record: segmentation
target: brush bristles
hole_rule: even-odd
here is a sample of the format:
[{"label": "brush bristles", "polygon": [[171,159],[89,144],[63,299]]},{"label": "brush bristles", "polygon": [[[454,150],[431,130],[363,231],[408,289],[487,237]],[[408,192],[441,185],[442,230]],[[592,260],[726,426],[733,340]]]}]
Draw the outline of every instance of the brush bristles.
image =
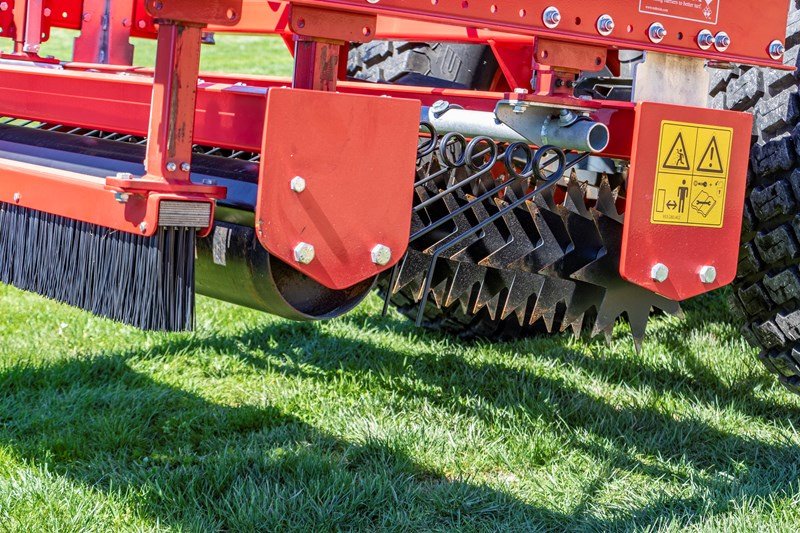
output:
[{"label": "brush bristles", "polygon": [[192,329],[194,321],[194,267],[196,230],[189,228],[161,228],[152,238],[121,232],[95,225],[0,202],[0,281],[144,330],[181,331]]}]

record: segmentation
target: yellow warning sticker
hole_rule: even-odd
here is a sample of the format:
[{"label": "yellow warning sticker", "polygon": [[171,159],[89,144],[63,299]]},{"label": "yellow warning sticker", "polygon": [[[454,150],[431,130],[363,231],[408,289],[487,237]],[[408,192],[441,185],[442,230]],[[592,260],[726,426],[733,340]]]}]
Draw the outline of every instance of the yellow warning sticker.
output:
[{"label": "yellow warning sticker", "polygon": [[725,202],[734,129],[722,127],[664,121],[661,128],[651,223],[659,224],[722,228]]}]

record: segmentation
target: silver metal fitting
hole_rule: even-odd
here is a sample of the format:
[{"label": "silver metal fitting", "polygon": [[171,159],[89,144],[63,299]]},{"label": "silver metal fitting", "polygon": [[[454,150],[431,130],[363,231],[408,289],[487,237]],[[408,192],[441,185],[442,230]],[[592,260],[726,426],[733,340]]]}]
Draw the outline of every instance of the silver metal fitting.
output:
[{"label": "silver metal fitting", "polygon": [[122,192],[116,191],[118,192],[114,192],[114,196],[115,200],[119,203],[126,203],[129,199],[130,195],[131,194]]},{"label": "silver metal fitting", "polygon": [[306,183],[305,179],[299,176],[295,176],[290,182],[290,186],[291,190],[297,193],[302,193],[306,188]]},{"label": "silver metal fitting", "polygon": [[166,165],[166,170],[170,172],[174,172],[177,168],[177,167],[176,163],[172,162],[168,162]]},{"label": "silver metal fitting", "polygon": [[514,93],[518,95],[525,95],[529,94],[529,90],[524,88],[514,88]]},{"label": "silver metal fitting", "polygon": [[437,116],[445,112],[449,109],[450,105],[449,101],[443,100],[438,100],[434,102],[430,109]]},{"label": "silver metal fitting", "polygon": [[659,263],[652,267],[651,272],[651,278],[655,281],[659,283],[663,283],[668,279],[669,275],[669,269],[665,264]]},{"label": "silver metal fitting", "polygon": [[703,266],[700,270],[699,275],[701,282],[705,284],[710,284],[715,282],[717,278],[717,272],[715,267],[711,266]]},{"label": "silver metal fitting", "polygon": [[21,198],[21,197],[20,193],[16,192],[18,193],[14,193],[13,197],[13,201],[16,203],[19,203]]},{"label": "silver metal fitting", "polygon": [[785,53],[785,47],[782,41],[776,40],[770,44],[769,49],[769,54],[772,59],[777,60],[782,59]]},{"label": "silver metal fitting", "polygon": [[612,17],[607,14],[603,14],[598,20],[596,25],[598,33],[604,36],[611,35],[615,28],[615,23]]},{"label": "silver metal fitting", "polygon": [[390,248],[381,244],[377,244],[371,251],[371,257],[374,264],[381,266],[386,266],[391,260],[392,256],[392,252]]},{"label": "silver metal fitting", "polygon": [[125,180],[129,180],[133,179],[133,175],[131,173],[125,172],[119,172],[115,174],[116,179]]},{"label": "silver metal fitting", "polygon": [[713,46],[714,42],[714,36],[712,32],[708,29],[704,29],[698,34],[697,39],[697,43],[699,48],[703,50],[709,50]]},{"label": "silver metal fitting", "polygon": [[715,37],[714,45],[718,52],[722,52],[726,51],[729,47],[731,43],[731,38],[726,32],[722,31],[717,33]]},{"label": "silver metal fitting", "polygon": [[555,29],[560,23],[562,19],[559,9],[553,6],[552,6],[545,9],[542,16],[542,19],[545,26],[550,29]]},{"label": "silver metal fitting", "polygon": [[191,165],[187,162],[183,162],[180,167],[182,172],[190,172],[191,168]]},{"label": "silver metal fitting", "polygon": [[314,260],[315,256],[315,249],[313,245],[307,243],[301,242],[293,249],[295,261],[302,264],[310,264]]},{"label": "silver metal fitting", "polygon": [[659,22],[655,22],[649,27],[648,31],[648,35],[651,41],[656,44],[662,42],[667,35],[667,31],[663,24]]},{"label": "silver metal fitting", "polygon": [[146,233],[148,227],[147,222],[144,222],[144,221],[139,224],[139,229],[141,232],[142,233]]},{"label": "silver metal fitting", "polygon": [[563,127],[567,127],[571,125],[577,121],[580,117],[579,115],[568,109],[562,109],[559,113],[559,125]]}]

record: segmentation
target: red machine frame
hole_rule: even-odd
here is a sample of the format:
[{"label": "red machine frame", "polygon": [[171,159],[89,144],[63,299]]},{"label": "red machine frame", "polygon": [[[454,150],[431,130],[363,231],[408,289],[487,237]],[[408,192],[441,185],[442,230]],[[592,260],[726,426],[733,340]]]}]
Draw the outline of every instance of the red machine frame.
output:
[{"label": "red machine frame", "polygon": [[[639,138],[633,134],[641,108],[631,103],[573,98],[572,85],[582,71],[598,71],[607,66],[613,73],[619,70],[618,50],[633,49],[705,59],[719,64],[742,63],[783,69],[781,44],[785,30],[786,10],[780,3],[738,2],[734,10],[721,3],[708,21],[680,13],[655,13],[646,0],[574,0],[562,6],[558,23],[542,16],[557,3],[551,0],[463,0],[294,0],[281,2],[157,0],[113,1],[109,13],[95,0],[28,0],[0,5],[1,35],[13,38],[14,50],[4,58],[20,60],[19,65],[0,64],[5,83],[0,88],[0,114],[15,117],[148,136],[146,176],[139,180],[110,176],[102,186],[116,193],[150,199],[162,196],[207,203],[226,194],[220,187],[193,184],[189,179],[192,142],[251,151],[262,150],[268,89],[286,85],[288,80],[264,77],[207,75],[198,83],[200,37],[203,31],[239,31],[281,34],[295,53],[294,88],[413,99],[426,106],[442,98],[469,110],[492,110],[499,100],[529,101],[555,108],[577,107],[608,127],[612,141],[600,156],[631,160]],[[344,81],[347,43],[378,38],[458,41],[490,44],[504,73],[490,92],[387,86]],[[26,67],[26,62],[58,62],[38,55],[39,47],[53,26],[82,30],[75,47],[75,63],[62,65],[64,70]],[[124,231],[154,231],[146,222],[154,217],[152,209],[131,216],[132,203],[121,207],[107,201],[106,209],[96,209],[95,222]],[[155,70],[129,68],[132,57],[129,36],[158,37],[158,55]],[[0,201],[13,202],[22,197],[13,177],[0,190]],[[33,207],[72,217],[73,212],[42,196]],[[707,48],[699,37],[704,30],[729,38]],[[74,190],[65,194],[76,194],[84,184],[66,179],[59,186]],[[601,31],[598,21],[605,16],[615,21],[610,32]],[[22,181],[24,173],[0,161],[0,170],[14,170]],[[666,33],[653,32],[653,24],[660,24]],[[750,136],[741,127],[736,136]],[[667,295],[682,297],[681,290]],[[743,168],[735,171],[744,179]]]}]

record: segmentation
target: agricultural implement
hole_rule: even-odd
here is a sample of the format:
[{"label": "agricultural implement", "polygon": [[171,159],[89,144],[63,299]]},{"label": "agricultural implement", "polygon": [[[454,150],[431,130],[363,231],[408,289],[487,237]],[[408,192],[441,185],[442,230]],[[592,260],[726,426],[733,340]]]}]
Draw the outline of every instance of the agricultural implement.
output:
[{"label": "agricultural implement", "polygon": [[[680,313],[679,302],[731,284],[749,339],[765,348],[760,358],[789,387],[800,392],[800,280],[798,136],[793,133],[800,114],[795,77],[800,19],[795,3],[733,0],[502,0],[6,0],[0,3],[0,36],[8,40],[0,66],[0,264],[0,280],[143,329],[175,331],[193,327],[195,292],[296,320],[326,319],[348,312],[377,286],[387,302],[421,324],[464,335],[496,338],[565,331],[608,334],[619,319],[627,319],[639,347],[651,312]],[[280,35],[295,58],[292,78],[199,73],[201,44],[234,32]],[[72,61],[40,55],[53,27],[76,30]],[[155,68],[135,68],[130,37],[157,39]]]}]

